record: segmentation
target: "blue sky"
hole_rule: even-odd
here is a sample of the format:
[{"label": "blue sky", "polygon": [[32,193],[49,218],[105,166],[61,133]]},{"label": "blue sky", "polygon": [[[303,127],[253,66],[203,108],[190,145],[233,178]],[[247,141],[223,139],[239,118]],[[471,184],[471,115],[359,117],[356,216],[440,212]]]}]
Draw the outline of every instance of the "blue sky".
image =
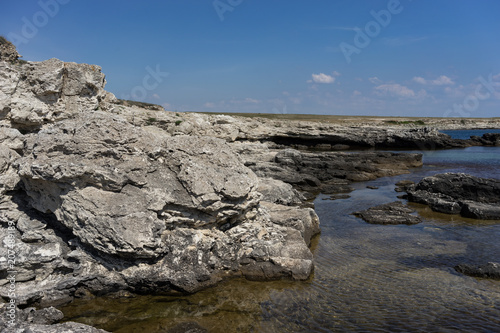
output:
[{"label": "blue sky", "polygon": [[100,65],[107,77],[107,89],[119,97],[161,104],[168,110],[326,114],[343,115],[500,117],[500,19],[500,0],[469,1],[465,0],[318,0],[314,1],[272,0],[195,0],[149,1],[44,0],[36,1],[2,0],[0,4],[0,33],[13,41],[25,60],[40,61],[54,57],[67,61]]}]

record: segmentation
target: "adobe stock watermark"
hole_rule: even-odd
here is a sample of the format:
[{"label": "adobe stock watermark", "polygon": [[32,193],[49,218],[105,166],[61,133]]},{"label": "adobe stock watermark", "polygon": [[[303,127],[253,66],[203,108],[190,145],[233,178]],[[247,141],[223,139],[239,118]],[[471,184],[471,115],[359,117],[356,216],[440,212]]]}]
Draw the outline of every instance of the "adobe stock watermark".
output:
[{"label": "adobe stock watermark", "polygon": [[4,240],[5,247],[7,248],[7,292],[9,299],[9,301],[6,306],[6,321],[9,326],[13,326],[16,324],[17,314],[17,309],[16,304],[17,300],[16,291],[16,277],[17,273],[16,266],[16,259],[17,255],[15,247],[16,247],[16,241],[15,237],[16,229],[14,222],[10,221],[8,223],[7,234]]},{"label": "adobe stock watermark", "polygon": [[214,0],[213,2],[213,6],[215,10],[218,15],[221,22],[225,20],[224,14],[228,12],[232,12],[235,8],[236,7],[242,4],[244,0]]},{"label": "adobe stock watermark", "polygon": [[22,44],[26,44],[38,34],[39,30],[47,25],[50,21],[50,19],[55,17],[59,12],[62,5],[68,4],[71,0],[40,0],[38,3],[40,10],[34,13],[30,19],[24,15],[21,19],[23,23],[20,34],[11,32],[7,34],[8,39],[16,46]]},{"label": "adobe stock watermark", "polygon": [[452,105],[454,107],[449,109],[444,113],[444,117],[453,117],[453,115],[456,117],[470,117],[472,113],[476,111],[480,106],[480,102],[488,99],[496,93],[495,86],[493,80],[493,75],[489,74],[487,81],[483,76],[478,77],[479,84],[477,84],[473,92],[466,96],[461,103]]},{"label": "adobe stock watermark", "polygon": [[[382,29],[387,27],[391,23],[393,15],[398,15],[403,11],[404,7],[401,5],[400,0],[389,0],[387,4],[387,9],[383,9],[379,11],[371,10],[370,15],[375,19],[366,23],[363,29],[354,26],[355,35],[353,39],[353,45],[345,42],[340,43],[339,46],[348,64],[352,62],[351,58],[353,54],[360,54],[362,50],[369,46],[372,40],[381,34]],[[406,0],[410,2],[413,0]]]},{"label": "adobe stock watermark", "polygon": [[148,95],[148,93],[158,88],[159,85],[163,82],[165,78],[169,76],[169,72],[161,72],[159,63],[154,70],[148,65],[145,69],[148,74],[145,75],[142,81],[142,85],[138,85],[132,88],[130,94],[123,94],[121,97],[126,100],[144,101]]}]

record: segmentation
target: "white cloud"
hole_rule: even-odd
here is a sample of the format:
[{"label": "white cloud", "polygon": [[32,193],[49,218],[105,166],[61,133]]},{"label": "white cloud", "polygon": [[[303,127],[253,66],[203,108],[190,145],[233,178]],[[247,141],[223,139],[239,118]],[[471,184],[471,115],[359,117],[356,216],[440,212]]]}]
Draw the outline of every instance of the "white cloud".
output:
[{"label": "white cloud", "polygon": [[352,95],[353,97],[362,95],[362,93],[360,91],[356,90],[352,93]]},{"label": "white cloud", "polygon": [[374,84],[379,84],[383,82],[377,77],[372,77],[367,79],[369,80],[369,81]]},{"label": "white cloud", "polygon": [[161,104],[164,108],[166,110],[172,109],[172,105],[169,103],[164,103],[162,104]]},{"label": "white cloud", "polygon": [[335,78],[329,75],[322,73],[318,74],[312,74],[312,81],[316,83],[329,84],[333,83],[335,82]]},{"label": "white cloud", "polygon": [[427,82],[424,78],[420,77],[414,77],[412,80],[417,83],[425,85]]},{"label": "white cloud", "polygon": [[340,72],[334,71],[332,72],[333,76],[339,76],[342,74],[338,73]]},{"label": "white cloud", "polygon": [[375,91],[377,95],[384,96],[388,96],[386,95],[393,96],[404,97],[408,98],[415,97],[415,92],[405,86],[403,86],[399,84],[384,84],[376,87],[375,86]]},{"label": "white cloud", "polygon": [[160,99],[160,96],[158,94],[154,94],[151,96],[155,99]]},{"label": "white cloud", "polygon": [[261,102],[260,101],[252,98],[245,98],[244,102],[249,103],[257,104]]},{"label": "white cloud", "polygon": [[452,79],[444,75],[441,75],[441,76],[434,80],[427,80],[421,77],[414,77],[412,80],[417,83],[424,85],[444,86],[445,85],[454,85],[455,83]]},{"label": "white cloud", "polygon": [[206,102],[204,105],[204,107],[209,108],[214,108],[215,106],[216,105],[212,102]]},{"label": "white cloud", "polygon": [[451,85],[455,84],[452,79],[444,75],[443,75],[438,78],[432,81],[432,84],[435,85],[440,85],[438,86],[445,85]]},{"label": "white cloud", "polygon": [[500,73],[498,74],[493,76],[492,79],[495,80],[500,80]]}]

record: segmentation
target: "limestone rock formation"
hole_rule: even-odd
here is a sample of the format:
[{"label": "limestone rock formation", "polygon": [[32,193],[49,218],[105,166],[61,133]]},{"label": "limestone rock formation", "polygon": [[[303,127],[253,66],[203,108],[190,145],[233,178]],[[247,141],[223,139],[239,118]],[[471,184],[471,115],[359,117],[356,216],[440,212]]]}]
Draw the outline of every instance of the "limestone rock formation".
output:
[{"label": "limestone rock formation", "polygon": [[500,220],[500,180],[481,178],[461,173],[444,173],[422,179],[417,185],[407,189],[408,197],[409,201],[425,204],[435,211],[450,214],[460,214],[463,216],[478,219],[496,219]]},{"label": "limestone rock formation", "polygon": [[99,66],[73,63],[66,63],[57,59],[52,59],[41,62],[29,62],[22,64],[13,64],[0,60],[0,79],[2,83],[0,90],[0,123],[25,131],[32,131],[40,129],[43,125],[67,118],[77,113],[106,108],[107,102],[114,100],[114,96],[104,90],[105,82],[105,77]]},{"label": "limestone rock formation", "polygon": [[[252,279],[274,279],[278,278],[307,279],[313,270],[312,255],[308,247],[311,237],[319,231],[319,221],[313,210],[265,203],[258,192],[259,180],[223,140],[211,137],[169,136],[153,128],[133,126],[119,117],[103,112],[77,113],[70,119],[60,121],[26,137],[22,157],[6,147],[4,169],[17,171],[18,183],[4,181],[5,202],[0,220],[4,229],[10,224],[17,225],[16,237],[19,250],[19,304],[37,304],[43,306],[68,302],[73,298],[93,294],[98,295],[125,290],[140,293],[194,292],[232,276],[245,276]],[[295,203],[301,197],[285,184],[281,185],[291,195],[287,203]],[[6,298],[6,285],[0,282],[0,295]],[[0,273],[4,274],[7,268],[5,263],[0,263]],[[0,252],[3,256],[7,249],[1,246]]]}]

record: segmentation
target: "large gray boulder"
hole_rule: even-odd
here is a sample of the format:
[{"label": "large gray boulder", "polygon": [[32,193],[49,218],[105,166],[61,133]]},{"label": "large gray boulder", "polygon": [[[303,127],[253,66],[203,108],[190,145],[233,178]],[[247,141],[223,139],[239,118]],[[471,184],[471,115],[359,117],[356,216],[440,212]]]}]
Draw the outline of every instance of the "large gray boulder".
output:
[{"label": "large gray boulder", "polygon": [[100,251],[114,255],[144,258],[156,258],[166,250],[161,244],[161,236],[164,231],[181,227],[226,229],[239,222],[246,212],[252,210],[258,204],[259,196],[255,190],[257,178],[230,150],[222,140],[206,137],[162,137],[131,125],[117,117],[98,112],[86,114],[41,131],[27,140],[27,153],[19,162],[19,174],[33,207],[43,213],[52,213],[84,243]]}]

